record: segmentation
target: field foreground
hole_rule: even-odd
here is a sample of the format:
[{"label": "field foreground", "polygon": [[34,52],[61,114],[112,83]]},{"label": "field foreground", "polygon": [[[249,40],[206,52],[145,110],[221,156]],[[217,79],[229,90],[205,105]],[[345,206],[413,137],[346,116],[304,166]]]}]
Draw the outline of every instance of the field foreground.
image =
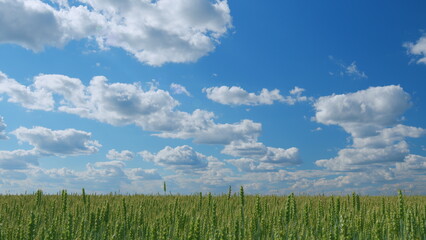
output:
[{"label": "field foreground", "polygon": [[182,239],[186,240],[227,239],[426,239],[426,196],[404,196],[400,191],[398,196],[360,196],[356,194],[345,196],[296,196],[292,194],[288,196],[245,196],[242,188],[240,193],[215,196],[210,194],[180,195],[89,195],[84,193],[71,195],[64,191],[56,195],[44,195],[41,190],[31,195],[0,195],[0,239],[143,239]]}]

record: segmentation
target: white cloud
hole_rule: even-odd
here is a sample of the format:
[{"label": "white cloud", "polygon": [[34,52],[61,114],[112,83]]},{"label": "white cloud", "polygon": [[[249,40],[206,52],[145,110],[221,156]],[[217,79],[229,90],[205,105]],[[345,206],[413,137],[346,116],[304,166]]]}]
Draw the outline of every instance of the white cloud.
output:
[{"label": "white cloud", "polygon": [[[31,89],[35,92],[43,92],[44,96],[48,96],[52,101],[49,108],[42,109],[48,111],[56,110],[103,122],[114,125],[125,125],[134,124],[147,131],[159,132],[153,135],[167,138],[194,139],[194,142],[212,144],[227,144],[232,141],[258,138],[262,125],[249,120],[243,120],[239,123],[227,124],[219,124],[214,121],[215,116],[213,113],[197,109],[192,113],[183,112],[175,109],[179,104],[168,92],[152,86],[149,90],[143,90],[139,83],[108,83],[106,78],[101,76],[94,77],[87,86],[83,85],[81,80],[62,75],[39,75],[34,78],[34,83],[28,87],[15,82],[19,88]],[[21,98],[15,98],[15,102],[20,103],[23,107],[34,109],[26,103],[37,103],[37,96]],[[3,91],[9,94],[9,98],[13,97],[8,89],[11,85],[5,84]],[[59,100],[55,103],[52,99],[55,94]]]},{"label": "white cloud", "polygon": [[226,86],[222,86],[220,87],[216,87],[204,88],[202,91],[206,93],[208,98],[213,101],[223,104],[228,105],[248,105],[252,106],[261,105],[270,105],[274,103],[274,101],[279,101],[281,102],[285,100],[280,94],[278,88],[270,91],[264,88],[259,94],[250,93],[240,87],[234,86],[230,87]]},{"label": "white cloud", "polygon": [[409,147],[405,139],[406,137],[417,138],[422,136],[426,133],[425,129],[407,126],[399,124],[401,115],[410,107],[410,96],[399,86],[392,85],[381,87],[371,87],[366,90],[359,91],[354,93],[327,96],[319,98],[314,105],[316,112],[315,121],[328,125],[332,124],[342,126],[351,136],[352,144],[346,148],[339,151],[337,157],[329,159],[325,159],[316,161],[316,165],[333,170],[344,171],[356,171],[361,169],[376,168],[380,169],[392,167],[395,163],[404,161],[405,157],[409,154]]},{"label": "white cloud", "polygon": [[155,169],[127,168],[123,162],[117,161],[111,161],[109,162],[100,162],[90,163],[86,165],[86,169],[78,171],[65,168],[55,169],[46,169],[35,166],[31,166],[26,169],[9,170],[0,169],[0,185],[3,192],[20,193],[27,191],[31,192],[40,189],[48,193],[55,193],[60,189],[66,188],[69,192],[76,192],[80,193],[83,186],[88,194],[93,192],[104,193],[118,192],[123,193],[151,193],[158,192],[162,185],[161,177]]},{"label": "white cloud", "polygon": [[235,106],[242,105],[254,106],[263,105],[270,105],[277,101],[286,103],[293,106],[296,102],[300,102],[307,101],[308,97],[302,95],[305,89],[297,87],[289,91],[290,95],[285,97],[283,97],[278,89],[270,90],[263,88],[259,94],[254,93],[250,93],[240,87],[234,86],[230,87],[226,86],[219,87],[215,87],[205,88],[202,91],[206,93],[207,97],[211,100],[225,105],[231,105]]},{"label": "white cloud", "polygon": [[222,153],[237,157],[242,157],[256,159],[263,162],[288,165],[299,164],[300,160],[298,154],[298,149],[294,147],[288,149],[268,147],[262,143],[253,141],[251,142],[234,141],[224,147]]},{"label": "white cloud", "polygon": [[24,150],[18,149],[20,150],[8,151],[0,151],[0,169],[24,169],[28,167],[30,165],[38,165],[38,160],[39,154],[37,151],[33,150]]},{"label": "white cloud", "polygon": [[275,171],[277,170],[275,166],[271,164],[262,162],[249,158],[240,158],[238,159],[229,159],[225,161],[229,163],[230,163],[238,168],[239,171],[244,172],[264,172]]},{"label": "white cloud", "polygon": [[348,76],[357,79],[364,78],[368,78],[368,77],[363,71],[359,70],[359,69],[355,61],[348,65],[342,61],[333,57],[334,56],[329,56],[329,59],[335,63],[340,69],[338,72],[329,72],[329,75],[333,76],[337,75],[342,76]]},{"label": "white cloud", "polygon": [[244,157],[257,158],[261,158],[266,155],[268,150],[266,146],[262,143],[253,141],[248,142],[240,141],[235,141],[225,146],[221,153],[229,155],[236,157]]},{"label": "white cloud", "polygon": [[354,137],[361,137],[370,135],[374,135],[376,131],[381,130],[385,127],[394,125],[398,122],[399,118],[410,106],[410,97],[400,86],[390,85],[391,86],[373,87],[353,93],[344,94],[321,97],[315,102],[314,106],[316,111],[315,120],[320,123],[328,125],[338,125],[342,127]]},{"label": "white cloud", "polygon": [[[41,75],[34,77],[34,83],[31,87],[38,91],[43,90],[51,96],[54,94],[61,95],[63,98],[59,105],[67,105],[72,104],[77,106],[85,105],[86,101],[89,101],[85,95],[86,88],[79,79],[57,74],[51,74],[47,75],[42,73]],[[52,102],[52,109],[42,109],[45,110],[52,110],[54,105]]]},{"label": "white cloud", "polygon": [[92,154],[98,152],[100,145],[97,141],[90,140],[91,136],[91,133],[74,129],[54,130],[42,127],[35,127],[31,129],[21,127],[11,132],[17,137],[19,141],[26,142],[35,147],[34,150],[41,152],[42,154],[62,156],[67,155],[71,155]]},{"label": "white cloud", "polygon": [[180,85],[181,84],[172,83],[170,86],[170,90],[175,94],[184,94],[188,96],[192,96],[191,95],[184,86]]},{"label": "white cloud", "polygon": [[363,169],[376,167],[387,166],[391,166],[390,163],[401,162],[409,152],[407,142],[403,141],[393,145],[377,148],[364,147],[362,148],[346,148],[339,151],[337,157],[331,159],[319,160],[315,162],[318,166],[327,168],[333,170],[342,171],[346,171]]},{"label": "white cloud", "polygon": [[167,146],[155,154],[153,154],[147,151],[143,151],[139,153],[142,158],[146,161],[149,161],[161,166],[174,170],[178,171],[187,172],[198,169],[204,169],[208,166],[208,162],[212,157],[208,157],[202,154],[197,152],[191,147],[186,145],[174,148]]},{"label": "white cloud", "polygon": [[353,146],[360,148],[367,147],[378,148],[387,146],[403,141],[407,137],[418,138],[426,134],[426,130],[421,128],[407,126],[399,124],[395,126],[390,128],[385,128],[376,132],[377,135],[361,138],[353,138]]},{"label": "white cloud", "polygon": [[312,98],[309,98],[305,96],[302,96],[302,93],[306,90],[304,89],[296,86],[291,90],[289,91],[290,95],[285,97],[283,101],[288,104],[290,105],[294,105],[297,102],[302,102],[310,100],[312,101]]},{"label": "white cloud", "polygon": [[230,10],[227,1],[185,0],[133,1],[128,0],[119,1],[81,0],[78,6],[69,6],[68,1],[62,0],[55,0],[60,4],[58,9],[40,0],[2,0],[0,4],[0,25],[4,27],[0,28],[0,43],[13,43],[35,51],[40,51],[47,46],[62,47],[70,41],[87,38],[96,41],[101,49],[106,49],[110,47],[118,47],[134,55],[139,61],[152,65],[161,65],[167,62],[193,62],[212,51],[213,51],[220,37],[224,35],[231,26]]},{"label": "white cloud", "polygon": [[408,54],[414,55],[414,56],[418,57],[417,62],[418,64],[423,63],[421,64],[426,64],[426,36],[423,36],[419,38],[416,43],[408,42],[404,43],[403,45],[406,49],[407,47]]},{"label": "white cloud", "polygon": [[160,175],[158,173],[156,169],[150,169],[134,168],[130,168],[132,169],[128,169],[124,170],[128,177],[133,180],[158,180],[162,179]]},{"label": "white cloud", "polygon": [[0,2],[0,15],[2,15],[0,23],[3,27],[0,31],[0,43],[13,43],[35,51],[41,51],[46,46],[62,47],[69,41],[95,36],[101,33],[106,24],[106,17],[96,12],[91,11],[85,6],[64,7],[58,10],[47,4],[39,0],[4,0]]},{"label": "white cloud", "polygon": [[275,164],[292,165],[301,163],[300,159],[299,158],[299,151],[296,147],[292,147],[288,149],[279,148],[267,147],[267,151],[266,155],[261,158],[260,160],[264,162]]},{"label": "white cloud", "polygon": [[199,110],[195,110],[193,114],[188,116],[182,113],[183,118],[177,118],[176,120],[180,125],[176,130],[163,132],[155,135],[160,137],[169,138],[176,138],[183,139],[194,138],[194,143],[211,144],[228,144],[233,141],[239,140],[246,141],[250,141],[257,138],[259,136],[261,129],[261,123],[256,123],[250,120],[243,120],[237,123],[229,124],[228,123],[222,124],[216,124],[213,120],[214,115],[215,114]]},{"label": "white cloud", "polygon": [[406,173],[406,174],[411,172],[410,171],[418,172],[423,174],[426,170],[426,157],[412,154],[405,156],[404,162],[402,162],[396,163],[396,170],[397,172]]},{"label": "white cloud", "polygon": [[346,66],[345,70],[347,75],[359,78],[367,78],[367,75],[363,72],[359,70],[356,64],[356,62],[352,62],[350,65]]},{"label": "white cloud", "polygon": [[281,167],[289,166],[298,164],[302,163],[299,157],[299,150],[294,147],[288,149],[280,148],[266,147],[263,143],[251,141],[251,142],[234,141],[227,145],[225,147],[221,152],[235,157],[242,157],[239,159],[233,159],[226,161],[234,165],[241,171],[277,171]]},{"label": "white cloud", "polygon": [[312,130],[310,131],[313,132],[318,132],[324,130],[320,127],[318,127]]},{"label": "white cloud", "polygon": [[114,149],[110,149],[112,150],[109,150],[106,156],[106,158],[111,159],[109,160],[127,161],[132,160],[134,157],[134,153],[128,150],[124,150],[120,152],[118,152]]},{"label": "white cloud", "polygon": [[5,130],[7,126],[4,121],[4,119],[1,115],[0,118],[0,140],[3,139],[8,139],[8,137],[5,132]]},{"label": "white cloud", "polygon": [[86,155],[96,153],[101,145],[96,141],[90,140],[91,133],[73,129],[58,130],[57,131],[42,127],[35,127],[31,129],[20,127],[12,132],[20,142],[26,142],[35,148],[28,150],[21,149],[10,151],[0,151],[0,169],[26,169],[38,165],[38,160],[43,157],[53,156],[57,156],[61,157],[79,155]]},{"label": "white cloud", "polygon": [[54,105],[54,101],[51,93],[41,88],[27,87],[10,78],[6,75],[0,71],[0,94],[7,94],[9,102],[18,103],[24,107],[28,109],[41,110],[49,111],[53,109]]}]

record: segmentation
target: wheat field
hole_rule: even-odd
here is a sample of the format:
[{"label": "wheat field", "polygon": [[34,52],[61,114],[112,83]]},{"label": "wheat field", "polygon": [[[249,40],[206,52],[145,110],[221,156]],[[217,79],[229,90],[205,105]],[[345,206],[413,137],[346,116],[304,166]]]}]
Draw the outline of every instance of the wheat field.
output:
[{"label": "wheat field", "polygon": [[217,239],[332,239],[426,239],[426,196],[404,196],[401,190],[396,196],[361,196],[355,193],[345,196],[296,196],[292,194],[287,196],[261,195],[245,195],[242,186],[239,192],[219,195],[206,194],[180,195],[124,195],[110,194],[104,195],[86,194],[84,190],[78,194],[68,194],[65,190],[53,195],[45,194],[40,190],[33,194],[13,195],[0,195],[0,239],[38,239],[42,240],[75,239],[171,239],[194,240]]}]

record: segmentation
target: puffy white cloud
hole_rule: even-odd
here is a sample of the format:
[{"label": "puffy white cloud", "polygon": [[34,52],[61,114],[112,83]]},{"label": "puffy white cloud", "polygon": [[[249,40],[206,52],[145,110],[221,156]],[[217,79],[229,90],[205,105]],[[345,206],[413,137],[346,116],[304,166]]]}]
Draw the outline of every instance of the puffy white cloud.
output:
[{"label": "puffy white cloud", "polygon": [[34,191],[42,188],[44,192],[55,193],[60,189],[66,188],[70,192],[81,192],[81,188],[85,188],[86,192],[111,193],[111,192],[132,193],[151,193],[158,192],[162,185],[161,177],[155,169],[127,168],[123,162],[117,161],[111,161],[109,162],[100,162],[90,163],[86,165],[86,169],[79,171],[65,168],[55,169],[47,169],[36,166],[30,166],[26,169],[15,169],[11,170],[5,169],[0,169],[0,186],[3,192],[20,193],[27,191]]},{"label": "puffy white cloud", "polygon": [[177,146],[179,147],[174,148],[167,146],[155,154],[153,154],[147,151],[143,151],[139,153],[142,158],[146,161],[149,161],[161,166],[174,170],[179,171],[188,172],[195,169],[205,169],[208,165],[208,161],[214,157],[208,157],[202,154],[197,152],[191,147],[187,145]]},{"label": "puffy white cloud", "polygon": [[359,148],[367,147],[374,148],[379,148],[384,147],[403,141],[407,137],[418,138],[426,134],[426,130],[422,128],[407,126],[400,124],[389,128],[385,128],[376,132],[377,135],[370,136],[361,138],[353,138],[353,146]]},{"label": "puffy white cloud", "polygon": [[268,147],[263,144],[263,143],[251,141],[252,142],[234,141],[224,147],[222,153],[237,157],[242,157],[256,159],[260,161],[264,162],[288,165],[297,164],[301,162],[298,155],[298,149],[294,147],[288,149]]},{"label": "puffy white cloud", "polygon": [[[125,125],[134,123],[140,126],[146,126],[150,129],[149,122],[155,122],[156,118],[166,117],[172,113],[172,109],[179,103],[171,97],[168,92],[156,89],[151,89],[145,92],[137,83],[133,84],[116,83],[108,84],[106,77],[94,77],[90,82],[89,86],[82,86],[80,80],[76,79],[71,79],[65,76],[59,75],[42,75],[35,78],[35,86],[44,87],[53,83],[53,87],[46,88],[63,97],[63,100],[58,108],[59,111],[75,114],[85,118],[94,119],[114,125]],[[156,125],[153,129],[157,129],[167,128],[161,124],[158,120]]]},{"label": "puffy white cloud", "polygon": [[181,84],[172,83],[170,86],[170,90],[175,94],[184,94],[188,96],[192,96],[191,95],[184,86],[180,85]]},{"label": "puffy white cloud", "polygon": [[66,155],[71,155],[92,154],[98,152],[100,145],[97,141],[90,140],[91,136],[91,133],[74,129],[54,130],[42,127],[35,127],[31,129],[28,129],[24,127],[20,127],[12,132],[17,137],[19,141],[26,142],[35,147],[34,150],[41,152],[42,154],[63,156]]},{"label": "puffy white cloud", "polygon": [[18,44],[26,48],[30,48],[37,51],[43,49],[43,46],[47,44],[60,47],[62,34],[60,31],[60,25],[55,14],[56,11],[48,5],[40,1],[25,1],[21,0],[15,1],[10,0],[6,1],[4,0],[0,2],[0,24],[2,27],[0,31],[0,42],[5,43],[13,43]]},{"label": "puffy white cloud", "polygon": [[7,151],[0,151],[0,169],[24,169],[28,167],[30,165],[38,165],[38,160],[39,154],[37,151],[33,150],[23,150],[19,149],[21,150]]},{"label": "puffy white cloud", "polygon": [[411,171],[415,171],[424,174],[426,170],[426,157],[412,154],[405,156],[404,162],[400,162],[396,163],[396,171],[402,173],[408,173]]},{"label": "puffy white cloud", "polygon": [[251,142],[234,141],[224,147],[222,153],[241,158],[237,159],[231,159],[226,161],[237,167],[241,171],[277,171],[281,167],[294,165],[302,163],[299,157],[299,150],[294,147],[288,149],[280,148],[266,147],[263,143],[251,141]]},{"label": "puffy white cloud", "polygon": [[266,155],[268,150],[266,146],[262,143],[253,141],[248,142],[242,141],[235,141],[225,146],[221,153],[229,155],[236,157],[244,157],[257,158],[261,158]]},{"label": "puffy white cloud", "polygon": [[263,162],[260,162],[254,159],[248,158],[241,158],[237,159],[230,159],[225,161],[229,163],[230,163],[238,168],[239,171],[244,172],[262,172],[277,171],[276,167],[272,164]]},{"label": "puffy white cloud", "polygon": [[319,160],[315,162],[317,166],[325,167],[332,170],[345,171],[357,170],[362,169],[370,168],[379,166],[390,166],[389,162],[390,163],[401,162],[409,152],[408,146],[406,142],[402,141],[397,144],[378,148],[371,148],[367,147],[359,148],[346,148],[339,151],[337,157],[330,159],[323,160]]},{"label": "puffy white cloud", "polygon": [[374,135],[376,131],[388,126],[392,126],[398,122],[399,118],[410,106],[410,97],[400,86],[390,85],[391,86],[373,87],[353,93],[327,96],[319,98],[314,105],[316,112],[315,121],[328,125],[338,125],[342,127],[354,137],[361,137],[370,135]]},{"label": "puffy white cloud", "polygon": [[299,158],[299,151],[296,147],[292,147],[288,149],[279,148],[267,147],[267,151],[266,155],[259,159],[261,160],[261,161],[275,164],[292,165],[296,164],[300,164],[301,162]]},{"label": "puffy white cloud", "polygon": [[408,42],[404,43],[403,45],[406,49],[407,47],[408,54],[410,54],[418,57],[417,59],[417,63],[420,64],[420,63],[425,64],[426,64],[426,36],[423,36],[419,38],[416,43]]},{"label": "puffy white cloud", "polygon": [[207,97],[211,100],[225,105],[231,105],[235,106],[242,105],[254,106],[261,105],[270,105],[277,101],[286,103],[293,106],[297,102],[301,102],[306,101],[310,98],[301,95],[305,90],[305,89],[297,87],[289,91],[290,95],[285,97],[283,97],[278,89],[270,90],[263,88],[259,94],[254,93],[250,93],[240,87],[234,86],[230,87],[226,86],[219,87],[215,87],[205,88],[202,91],[206,93]]},{"label": "puffy white cloud", "polygon": [[202,91],[206,93],[209,99],[222,104],[229,105],[249,105],[253,106],[260,105],[270,105],[274,103],[274,101],[284,101],[284,97],[280,95],[278,88],[270,91],[264,88],[259,94],[250,93],[240,87],[234,86],[230,87],[226,86],[222,86],[220,87],[216,87],[204,88]]},{"label": "puffy white cloud", "polygon": [[67,156],[92,154],[98,152],[100,145],[97,141],[90,140],[91,136],[91,133],[73,129],[58,130],[57,131],[42,127],[35,127],[31,129],[20,127],[12,132],[20,142],[26,142],[34,147],[33,149],[29,150],[20,149],[11,151],[0,151],[0,169],[26,169],[32,166],[38,165],[39,158],[50,156],[58,156],[62,157]]},{"label": "puffy white cloud", "polygon": [[134,153],[128,150],[124,150],[120,152],[118,152],[114,149],[110,149],[112,150],[109,150],[106,156],[107,158],[111,160],[126,161],[132,160],[134,157]]},{"label": "puffy white cloud", "polygon": [[192,62],[214,50],[219,38],[226,33],[231,26],[230,10],[227,1],[187,0],[131,1],[133,0],[117,1],[85,0],[78,2],[76,6],[70,6],[66,0],[57,1],[59,8],[55,8],[42,0],[2,0],[0,4],[0,25],[4,27],[0,28],[0,43],[13,43],[35,51],[41,51],[46,46],[62,47],[70,41],[86,38],[95,40],[101,49],[106,49],[110,47],[119,47],[132,54],[140,61],[152,65],[161,65],[167,62]]},{"label": "puffy white cloud", "polygon": [[181,125],[176,130],[163,132],[159,134],[153,134],[157,136],[168,138],[178,138],[183,139],[194,138],[194,142],[206,144],[228,144],[233,141],[239,140],[246,141],[250,141],[257,138],[259,136],[261,129],[261,123],[256,123],[250,120],[243,120],[237,123],[229,124],[228,123],[222,124],[218,124],[213,121],[214,114],[199,110],[195,110],[192,115],[182,114],[182,118],[176,120]]},{"label": "puffy white cloud", "polygon": [[0,31],[0,42],[17,44],[29,49],[36,51],[41,51],[46,46],[63,47],[69,40],[80,39],[93,36],[101,33],[100,29],[106,24],[106,18],[100,14],[89,10],[86,6],[75,6],[58,10],[47,4],[39,0],[4,0],[0,2],[0,25],[4,26]]},{"label": "puffy white cloud", "polygon": [[[34,89],[34,92],[41,92],[51,100],[50,107],[42,109],[47,111],[56,110],[103,122],[114,125],[125,125],[134,124],[147,131],[159,132],[153,135],[167,138],[194,139],[194,142],[212,144],[227,144],[232,141],[254,139],[258,136],[261,130],[261,124],[248,120],[243,120],[239,123],[227,124],[219,124],[214,121],[215,115],[211,112],[197,109],[192,113],[183,112],[175,109],[179,104],[168,92],[152,86],[149,90],[143,90],[139,83],[108,83],[106,78],[101,76],[94,77],[87,86],[83,85],[81,80],[62,75],[40,75],[34,78],[34,83],[28,87],[15,82],[18,87],[24,89]],[[25,98],[19,98],[15,101],[28,108],[34,109],[33,105],[29,107],[27,103],[34,103],[38,101],[37,96]],[[9,89],[12,85],[5,84],[3,90],[12,98]],[[57,96],[58,102],[53,102],[53,95]]]},{"label": "puffy white cloud", "polygon": [[48,111],[53,110],[54,105],[54,101],[51,93],[47,91],[42,88],[29,87],[22,85],[15,80],[10,78],[6,75],[0,71],[0,94],[7,94],[9,102],[18,103],[27,109],[42,110]]},{"label": "puffy white cloud", "polygon": [[215,158],[209,158],[208,163],[206,168],[200,169],[195,169],[191,171],[191,174],[178,174],[166,176],[164,178],[167,182],[168,188],[175,192],[190,194],[196,192],[207,192],[222,193],[228,190],[229,185],[234,185],[236,180],[236,176],[234,171],[226,166],[226,163],[222,162]]},{"label": "puffy white cloud", "polygon": [[156,169],[148,169],[136,168],[132,168],[130,169],[126,169],[125,172],[130,179],[135,180],[158,180],[162,179],[160,175],[158,173]]},{"label": "puffy white cloud", "polygon": [[291,90],[289,91],[290,95],[285,97],[283,101],[288,104],[290,105],[294,105],[297,102],[301,102],[308,101],[308,100],[312,101],[312,98],[309,98],[305,96],[302,96],[302,93],[306,90],[304,89],[296,86]]},{"label": "puffy white cloud", "polygon": [[62,96],[63,98],[60,104],[66,106],[70,104],[78,106],[85,105],[85,102],[88,100],[85,94],[86,89],[80,79],[68,77],[68,76],[56,74],[42,74],[34,77],[34,82],[32,86],[37,91],[43,90],[49,93],[49,95],[56,94]]},{"label": "puffy white cloud", "polygon": [[425,129],[407,126],[398,123],[402,114],[410,107],[410,96],[399,86],[392,85],[381,87],[371,87],[366,90],[359,91],[354,93],[327,96],[319,98],[314,105],[316,109],[316,121],[328,125],[332,124],[341,126],[350,134],[353,144],[339,151],[337,157],[329,159],[324,159],[316,161],[316,165],[333,170],[344,171],[352,171],[365,170],[369,168],[388,168],[394,166],[395,163],[402,162],[409,153],[409,147],[405,139],[406,137],[417,138],[422,136],[426,133]]},{"label": "puffy white cloud", "polygon": [[8,139],[8,136],[6,136],[5,130],[7,126],[4,121],[4,119],[1,115],[0,118],[0,140],[3,139]]}]

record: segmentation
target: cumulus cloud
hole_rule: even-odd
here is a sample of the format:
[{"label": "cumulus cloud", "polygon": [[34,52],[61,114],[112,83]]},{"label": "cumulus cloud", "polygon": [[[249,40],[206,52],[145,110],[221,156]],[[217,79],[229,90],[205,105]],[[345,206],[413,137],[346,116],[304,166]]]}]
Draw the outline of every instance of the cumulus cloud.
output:
[{"label": "cumulus cloud", "polygon": [[7,126],[4,121],[4,119],[1,115],[0,118],[0,140],[3,139],[8,139],[8,137],[6,135],[5,130]]},{"label": "cumulus cloud", "polygon": [[54,7],[46,2],[39,0],[5,0],[0,2],[0,25],[4,27],[0,28],[0,43],[12,43],[36,51],[41,51],[47,46],[62,47],[72,40],[87,39],[96,41],[100,49],[106,50],[110,47],[116,47],[121,48],[135,56],[139,61],[152,65],[158,66],[168,62],[193,62],[214,50],[221,36],[225,34],[231,26],[230,10],[227,1],[191,0],[185,0],[133,1],[128,0],[120,1],[83,0],[72,6],[65,0],[55,1],[59,7]]},{"label": "cumulus cloud", "polygon": [[188,96],[192,96],[191,95],[184,86],[180,85],[181,84],[172,83],[170,86],[170,90],[175,94],[184,94]]},{"label": "cumulus cloud", "polygon": [[133,168],[125,170],[126,175],[131,179],[134,180],[159,180],[163,178],[159,175],[159,174],[156,169],[148,169],[136,168]]},{"label": "cumulus cloud", "polygon": [[234,86],[230,87],[226,86],[222,86],[220,87],[216,87],[204,88],[202,91],[206,93],[208,98],[213,101],[223,104],[228,105],[248,105],[252,106],[261,105],[270,105],[274,103],[274,101],[284,101],[284,97],[280,95],[278,88],[270,91],[264,88],[259,94],[254,93],[250,93],[240,87]]},{"label": "cumulus cloud", "polygon": [[426,35],[425,35],[421,37],[415,43],[409,42],[404,43],[403,45],[406,49],[407,47],[407,53],[417,58],[416,62],[419,64],[426,64]]},{"label": "cumulus cloud", "polygon": [[237,140],[248,141],[255,139],[259,136],[261,129],[261,124],[254,122],[251,120],[243,120],[237,123],[229,124],[228,123],[222,124],[218,124],[213,121],[214,114],[199,110],[200,111],[194,111],[191,118],[187,117],[180,120],[181,126],[175,130],[160,133],[153,135],[166,138],[178,138],[183,139],[194,138],[194,143],[213,144],[228,144],[233,141]]},{"label": "cumulus cloud", "polygon": [[0,151],[0,168],[3,169],[24,169],[28,167],[30,165],[38,165],[38,160],[39,154],[37,151],[33,150],[24,150],[18,149],[20,150],[6,151]]},{"label": "cumulus cloud", "polygon": [[54,101],[51,93],[41,88],[29,87],[22,85],[14,79],[8,78],[8,76],[0,71],[0,94],[7,94],[9,102],[18,103],[24,107],[28,109],[49,111],[53,109],[54,105]]},{"label": "cumulus cloud", "polygon": [[59,168],[47,169],[36,166],[31,166],[26,169],[0,169],[0,185],[3,192],[19,193],[35,191],[42,188],[44,192],[55,193],[66,186],[66,189],[70,192],[81,192],[81,188],[85,188],[86,192],[93,193],[93,192],[104,193],[118,192],[125,193],[153,193],[158,191],[162,183],[162,178],[155,169],[130,168],[126,167],[124,163],[119,161],[112,161],[108,162],[102,162],[88,163],[85,169],[79,171],[66,168]]},{"label": "cumulus cloud", "polygon": [[353,138],[353,146],[358,148],[369,147],[378,148],[387,146],[403,141],[407,137],[414,138],[418,138],[426,134],[426,130],[422,128],[407,126],[400,124],[389,128],[385,128],[376,132],[376,135],[371,136],[362,138]]},{"label": "cumulus cloud", "polygon": [[204,88],[202,91],[206,93],[208,99],[226,105],[238,106],[241,105],[255,106],[262,105],[270,105],[276,102],[283,102],[293,106],[297,102],[307,101],[309,99],[305,96],[301,96],[305,89],[297,87],[289,91],[290,95],[285,97],[283,97],[278,89],[270,90],[263,88],[259,94],[254,93],[250,93],[240,87],[234,86],[230,87],[226,86],[222,86],[220,87],[216,87]]},{"label": "cumulus cloud", "polygon": [[290,105],[294,105],[297,102],[302,102],[310,100],[312,101],[312,99],[302,95],[305,90],[305,89],[296,86],[291,90],[289,91],[290,95],[285,97],[283,101],[288,104]]},{"label": "cumulus cloud", "polygon": [[124,150],[120,152],[118,152],[114,149],[110,149],[112,150],[109,150],[106,156],[107,158],[111,160],[126,161],[132,160],[134,157],[134,153],[128,150]]},{"label": "cumulus cloud", "polygon": [[337,95],[333,95],[319,98],[314,105],[316,112],[315,121],[328,125],[336,125],[340,126],[351,135],[352,144],[346,148],[339,151],[335,158],[319,160],[315,162],[318,166],[325,167],[332,170],[345,171],[356,171],[369,168],[375,168],[392,167],[395,163],[402,162],[409,153],[409,147],[405,139],[406,137],[417,138],[422,136],[426,133],[425,129],[403,125],[399,123],[401,120],[401,116],[410,106],[410,96],[399,86],[390,85],[392,86],[373,87],[353,93]]},{"label": "cumulus cloud", "polygon": [[241,171],[249,172],[264,171],[275,171],[279,170],[279,168],[287,166],[296,165],[301,163],[299,156],[299,150],[294,147],[288,149],[280,148],[266,147],[263,143],[251,141],[251,142],[234,141],[224,147],[224,148],[221,152],[224,154],[230,155],[236,157],[241,157],[238,159],[225,160],[237,167]]},{"label": "cumulus cloud", "polygon": [[300,160],[298,154],[298,149],[294,147],[288,149],[268,147],[262,143],[258,142],[249,142],[235,141],[230,144],[225,146],[221,153],[230,155],[236,157],[241,157],[255,159],[262,162],[283,165],[290,165],[299,164]]},{"label": "cumulus cloud", "polygon": [[406,156],[403,162],[396,163],[396,171],[402,173],[409,173],[413,171],[419,173],[424,173],[426,170],[426,157],[412,154]]},{"label": "cumulus cloud", "polygon": [[272,164],[257,161],[257,160],[249,158],[241,158],[237,159],[230,159],[225,161],[229,163],[230,163],[235,166],[236,166],[239,171],[244,172],[262,172],[277,171],[276,167]]},{"label": "cumulus cloud", "polygon": [[100,14],[89,10],[86,6],[79,6],[68,8],[68,7],[58,10],[46,3],[39,0],[27,1],[29,0],[6,0],[0,2],[0,25],[4,26],[0,31],[0,43],[13,43],[35,51],[41,51],[46,46],[62,47],[71,40],[95,36],[102,32],[97,30],[106,24],[106,18]]},{"label": "cumulus cloud", "polygon": [[101,146],[97,141],[91,140],[91,133],[75,129],[53,130],[42,127],[35,127],[31,129],[21,127],[11,132],[17,137],[19,141],[26,142],[35,147],[34,150],[44,154],[61,156],[70,155],[92,154],[97,152]]},{"label": "cumulus cloud", "polygon": [[[60,186],[67,186],[67,189],[71,191],[81,191],[82,186],[89,191],[93,191],[106,193],[114,191],[118,191],[126,184],[130,184],[131,181],[124,171],[125,163],[118,161],[111,161],[107,162],[102,162],[88,163],[85,170],[79,171],[65,168],[57,169],[29,168],[26,172],[28,179],[39,184],[44,184],[46,190]],[[33,183],[29,183],[27,188],[31,187]]]},{"label": "cumulus cloud", "polygon": [[372,148],[368,147],[358,148],[346,148],[339,151],[337,157],[331,159],[319,160],[315,162],[318,166],[327,168],[333,170],[342,171],[361,170],[359,169],[371,168],[375,166],[392,166],[388,163],[393,163],[403,161],[405,156],[409,153],[408,144],[403,141],[399,143],[392,145],[379,148]]},{"label": "cumulus cloud", "polygon": [[50,156],[57,156],[61,157],[79,155],[86,155],[96,153],[101,146],[97,141],[91,140],[91,133],[73,129],[57,130],[53,130],[42,127],[34,127],[30,129],[24,127],[20,127],[12,132],[20,142],[26,142],[34,148],[30,150],[21,149],[10,151],[0,151],[0,169],[26,169],[32,166],[37,166],[39,158]]},{"label": "cumulus cloud", "polygon": [[[48,111],[55,110],[77,115],[84,118],[93,119],[113,125],[125,125],[134,124],[147,131],[159,132],[153,135],[167,138],[194,139],[194,142],[212,144],[227,144],[231,141],[245,139],[254,139],[260,134],[261,124],[248,120],[243,120],[239,123],[227,124],[219,124],[214,121],[215,115],[211,112],[198,109],[191,113],[179,111],[174,109],[180,104],[166,91],[152,87],[148,90],[143,90],[139,83],[109,83],[105,77],[99,76],[93,78],[87,86],[83,85],[81,80],[62,75],[39,75],[34,78],[34,83],[28,87],[15,82],[19,88],[30,89],[34,92],[43,92],[42,96],[48,96],[52,101],[49,108],[42,109]],[[27,95],[16,97],[8,90],[12,85],[5,84],[3,89],[13,101],[19,103],[25,108],[35,109],[27,104],[37,102],[37,96],[27,97]],[[57,97],[58,101],[54,103],[53,96]]]},{"label": "cumulus cloud", "polygon": [[411,106],[409,94],[404,91],[400,86],[391,85],[380,87],[371,87],[366,90],[362,90],[354,93],[335,95],[321,97],[313,104],[316,111],[315,120],[320,123],[328,125],[338,125],[342,127],[354,137],[361,137],[375,134],[377,130],[381,130],[385,127],[395,125],[398,121],[400,116]]},{"label": "cumulus cloud", "polygon": [[152,162],[156,164],[173,170],[187,172],[191,170],[198,169],[205,169],[208,165],[208,161],[214,157],[208,157],[202,154],[197,152],[191,147],[187,145],[183,145],[175,148],[168,146],[161,150],[157,153],[153,154],[147,151],[143,151],[139,153],[142,158],[146,161]]}]

